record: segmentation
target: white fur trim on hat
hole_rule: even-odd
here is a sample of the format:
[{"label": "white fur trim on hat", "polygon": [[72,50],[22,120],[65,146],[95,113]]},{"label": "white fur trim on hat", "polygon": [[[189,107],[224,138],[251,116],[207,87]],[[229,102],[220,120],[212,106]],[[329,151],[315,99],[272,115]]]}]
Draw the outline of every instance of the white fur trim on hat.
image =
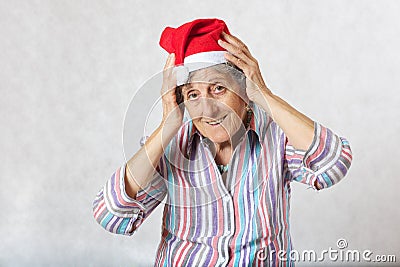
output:
[{"label": "white fur trim on hat", "polygon": [[188,56],[184,58],[184,64],[199,63],[199,62],[208,63],[213,63],[213,65],[219,64],[227,62],[227,61],[224,56],[225,51],[211,51],[207,52],[204,52],[198,53]]},{"label": "white fur trim on hat", "polygon": [[174,70],[176,74],[177,84],[178,86],[187,83],[189,77],[189,73],[193,71],[208,67],[219,64],[227,62],[224,56],[225,51],[210,51],[208,52],[203,52],[195,54],[185,57],[183,66],[176,66]]}]

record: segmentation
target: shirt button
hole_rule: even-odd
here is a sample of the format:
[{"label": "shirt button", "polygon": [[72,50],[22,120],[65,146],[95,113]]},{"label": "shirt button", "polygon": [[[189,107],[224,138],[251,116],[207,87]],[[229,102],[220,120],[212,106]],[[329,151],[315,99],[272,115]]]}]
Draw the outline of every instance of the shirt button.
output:
[{"label": "shirt button", "polygon": [[144,146],[144,145],[149,137],[150,136],[142,136],[140,140],[140,146]]}]

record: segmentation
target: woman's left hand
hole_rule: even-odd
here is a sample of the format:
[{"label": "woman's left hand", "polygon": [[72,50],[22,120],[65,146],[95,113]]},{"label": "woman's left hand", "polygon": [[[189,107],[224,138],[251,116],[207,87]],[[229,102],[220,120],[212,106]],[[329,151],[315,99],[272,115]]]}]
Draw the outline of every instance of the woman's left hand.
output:
[{"label": "woman's left hand", "polygon": [[263,99],[263,93],[271,93],[271,92],[266,85],[261,74],[257,60],[252,56],[247,46],[238,38],[232,35],[223,32],[222,35],[223,39],[218,40],[219,45],[228,51],[230,53],[225,53],[225,58],[243,71],[247,79],[246,84],[246,93],[249,99],[254,102],[257,102],[257,100]]}]

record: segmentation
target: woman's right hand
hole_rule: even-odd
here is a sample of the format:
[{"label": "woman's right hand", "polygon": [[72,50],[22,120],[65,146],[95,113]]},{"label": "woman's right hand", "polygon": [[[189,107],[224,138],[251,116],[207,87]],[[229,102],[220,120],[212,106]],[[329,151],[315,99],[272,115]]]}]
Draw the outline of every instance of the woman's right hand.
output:
[{"label": "woman's right hand", "polygon": [[176,133],[182,124],[184,107],[183,103],[179,106],[177,102],[177,97],[175,92],[176,86],[176,76],[173,71],[175,63],[175,54],[171,53],[168,57],[163,71],[163,82],[161,92],[162,98],[163,112],[163,116],[161,125],[164,131],[168,131],[170,133]]}]

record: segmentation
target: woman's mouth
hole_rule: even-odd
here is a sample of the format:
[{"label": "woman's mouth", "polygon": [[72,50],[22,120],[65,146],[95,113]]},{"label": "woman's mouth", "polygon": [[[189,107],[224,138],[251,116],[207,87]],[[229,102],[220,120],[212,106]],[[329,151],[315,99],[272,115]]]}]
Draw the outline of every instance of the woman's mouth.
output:
[{"label": "woman's mouth", "polygon": [[213,126],[217,126],[221,124],[223,120],[228,116],[226,115],[221,118],[220,119],[206,122],[208,125]]}]

